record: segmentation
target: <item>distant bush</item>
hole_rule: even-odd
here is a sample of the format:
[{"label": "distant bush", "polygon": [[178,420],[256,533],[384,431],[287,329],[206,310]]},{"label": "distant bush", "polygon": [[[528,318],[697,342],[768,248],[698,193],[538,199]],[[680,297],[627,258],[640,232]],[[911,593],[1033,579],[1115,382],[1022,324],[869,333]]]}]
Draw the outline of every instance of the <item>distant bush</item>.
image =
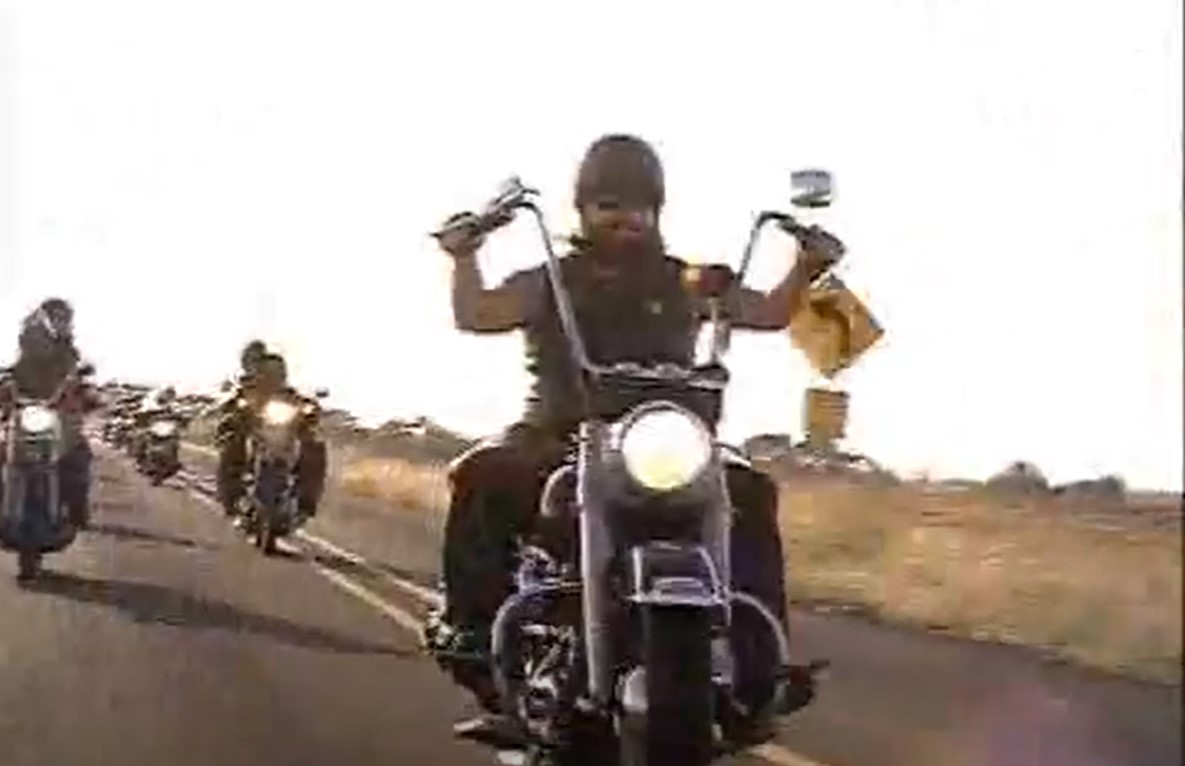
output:
[{"label": "distant bush", "polygon": [[986,483],[989,488],[1001,491],[1028,494],[1042,494],[1050,491],[1050,485],[1044,473],[1034,464],[1024,461],[1015,461],[1002,471],[992,476]]}]

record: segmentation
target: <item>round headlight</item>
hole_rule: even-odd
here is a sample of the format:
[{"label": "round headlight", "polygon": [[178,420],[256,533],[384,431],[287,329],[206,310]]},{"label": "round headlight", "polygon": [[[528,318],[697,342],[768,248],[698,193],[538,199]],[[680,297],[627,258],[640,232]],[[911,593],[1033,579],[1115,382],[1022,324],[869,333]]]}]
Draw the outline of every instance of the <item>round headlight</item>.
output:
[{"label": "round headlight", "polygon": [[272,400],[267,403],[263,409],[263,418],[268,424],[275,425],[285,425],[291,422],[298,414],[298,408],[286,402],[278,400]]},{"label": "round headlight", "polygon": [[152,423],[149,430],[152,435],[163,438],[171,436],[176,432],[177,427],[175,422],[167,420],[159,420]]},{"label": "round headlight", "polygon": [[619,446],[626,470],[635,481],[644,488],[658,492],[669,492],[687,486],[694,481],[709,462],[712,451],[712,438],[706,427],[694,416],[674,408],[661,408],[642,414],[626,424],[620,437]]},{"label": "round headlight", "polygon": [[20,428],[27,433],[41,433],[49,431],[55,428],[59,420],[57,415],[51,410],[39,405],[30,405],[22,409],[20,413]]}]

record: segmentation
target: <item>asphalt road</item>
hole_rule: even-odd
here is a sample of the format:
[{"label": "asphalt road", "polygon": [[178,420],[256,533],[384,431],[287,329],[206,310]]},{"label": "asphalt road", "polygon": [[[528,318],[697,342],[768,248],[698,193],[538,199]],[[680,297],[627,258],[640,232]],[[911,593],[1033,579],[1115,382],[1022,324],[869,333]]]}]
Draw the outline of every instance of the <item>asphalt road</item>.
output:
[{"label": "asphalt road", "polygon": [[[188,457],[195,479],[182,486],[150,487],[121,459],[102,452],[97,467],[95,525],[71,549],[49,560],[46,580],[32,587],[18,587],[11,555],[0,568],[0,762],[8,766],[262,765],[487,764],[498,762],[490,750],[451,738],[449,723],[472,709],[464,696],[418,652],[412,627],[425,610],[437,561],[438,521],[332,492],[320,516],[285,557],[264,558],[232,529],[199,491],[209,458],[192,452]],[[1175,766],[1181,762],[1181,692],[1087,673],[1012,649],[977,645],[878,626],[850,617],[797,614],[793,624],[795,646],[805,656],[829,658],[834,664],[818,703],[789,723],[777,742],[729,763],[792,766]]]}]

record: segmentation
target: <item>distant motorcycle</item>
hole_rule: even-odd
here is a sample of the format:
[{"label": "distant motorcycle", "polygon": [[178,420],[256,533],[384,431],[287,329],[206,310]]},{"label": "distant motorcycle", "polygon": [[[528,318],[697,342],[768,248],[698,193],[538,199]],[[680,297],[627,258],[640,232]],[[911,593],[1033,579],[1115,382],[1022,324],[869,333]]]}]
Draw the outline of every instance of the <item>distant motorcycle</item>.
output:
[{"label": "distant motorcycle", "polygon": [[113,447],[125,449],[130,445],[133,431],[130,416],[124,411],[115,411],[109,413],[103,423],[101,434],[102,438]]},{"label": "distant motorcycle", "polygon": [[87,377],[93,373],[93,367],[84,364],[62,384],[54,395],[45,399],[27,397],[10,385],[11,396],[7,397],[3,430],[2,500],[0,504],[0,548],[17,554],[19,565],[18,579],[27,580],[39,575],[44,555],[62,551],[74,541],[79,529],[70,520],[61,492],[61,463],[72,447],[70,433],[63,427],[62,416],[79,408]]},{"label": "distant motorcycle", "polygon": [[247,441],[248,473],[243,504],[244,529],[254,536],[257,547],[266,555],[274,554],[277,540],[293,533],[307,521],[307,515],[300,510],[297,492],[297,468],[303,434],[317,426],[322,411],[318,400],[328,395],[324,390],[318,390],[312,399],[290,391],[274,395],[265,402],[253,419],[253,427]]},{"label": "distant motorcycle", "polygon": [[148,422],[137,436],[138,446],[136,460],[138,470],[150,479],[153,485],[159,485],[177,473],[181,469],[180,454],[181,434],[187,422],[186,418],[176,411],[168,410],[151,416]]}]

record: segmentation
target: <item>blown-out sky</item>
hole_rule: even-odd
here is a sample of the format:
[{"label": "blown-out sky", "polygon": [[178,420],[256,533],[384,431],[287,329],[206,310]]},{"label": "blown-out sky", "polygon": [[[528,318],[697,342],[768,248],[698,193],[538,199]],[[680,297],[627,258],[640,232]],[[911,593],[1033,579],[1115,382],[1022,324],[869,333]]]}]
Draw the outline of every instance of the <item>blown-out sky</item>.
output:
[{"label": "blown-out sky", "polygon": [[[572,226],[570,182],[586,143],[608,131],[634,131],[655,142],[667,165],[669,196],[663,227],[674,251],[691,259],[735,259],[754,211],[787,202],[790,168],[823,165],[837,176],[836,205],[820,217],[850,244],[842,272],[887,328],[886,338],[834,384],[852,393],[849,444],[898,469],[983,477],[1013,459],[1033,459],[1057,481],[1117,471],[1139,486],[1182,488],[1181,3],[1177,0],[925,0],[674,2],[265,2],[258,0],[195,3],[3,1],[0,12],[0,328],[11,328],[38,299],[52,292],[74,300],[81,344],[105,374],[204,388],[228,374],[245,339],[261,334],[284,348],[300,382],[330,387],[335,402],[371,419],[423,413],[468,432],[491,431],[518,415],[525,381],[516,338],[464,338],[450,327],[447,267],[425,232],[458,207],[475,204],[511,172],[543,190],[557,230]],[[726,433],[801,432],[800,397],[815,378],[786,335],[738,337]],[[491,279],[542,258],[526,221],[498,235],[482,257]],[[773,236],[759,253],[754,282],[767,287],[789,263],[791,247]]]}]

